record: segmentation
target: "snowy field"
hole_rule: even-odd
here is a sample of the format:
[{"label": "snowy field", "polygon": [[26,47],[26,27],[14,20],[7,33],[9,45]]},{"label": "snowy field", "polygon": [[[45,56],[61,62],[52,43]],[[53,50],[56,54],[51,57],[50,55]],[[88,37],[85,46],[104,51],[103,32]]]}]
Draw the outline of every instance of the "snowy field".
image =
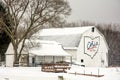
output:
[{"label": "snowy field", "polygon": [[[85,67],[72,66],[72,68],[71,69],[66,72],[68,73],[61,73],[41,72],[41,67],[0,67],[0,80],[62,80],[58,77],[61,76],[63,77],[63,80],[120,80],[120,67],[108,68],[103,68],[91,67],[87,67],[83,68]],[[92,76],[78,75],[77,73],[84,74],[100,75],[105,75],[102,77],[96,77]],[[75,73],[77,74],[69,74],[71,73]]]}]

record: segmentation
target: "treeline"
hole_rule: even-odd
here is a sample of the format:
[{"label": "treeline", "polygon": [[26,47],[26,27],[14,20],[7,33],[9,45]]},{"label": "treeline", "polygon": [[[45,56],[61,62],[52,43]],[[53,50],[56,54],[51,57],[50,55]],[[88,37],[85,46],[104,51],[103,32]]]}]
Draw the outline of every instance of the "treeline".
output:
[{"label": "treeline", "polygon": [[[120,32],[117,30],[113,30],[112,28],[116,27],[112,25],[105,25],[109,28],[105,29],[100,28],[99,24],[98,27],[99,25],[98,29],[102,32],[105,37],[109,47],[109,66],[120,66]],[[120,27],[120,26],[119,25],[119,27]]]}]

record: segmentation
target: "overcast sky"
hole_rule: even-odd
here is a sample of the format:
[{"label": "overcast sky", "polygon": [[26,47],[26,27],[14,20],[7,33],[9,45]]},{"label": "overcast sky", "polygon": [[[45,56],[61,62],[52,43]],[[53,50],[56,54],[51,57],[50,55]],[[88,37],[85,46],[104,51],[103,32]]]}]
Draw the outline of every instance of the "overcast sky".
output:
[{"label": "overcast sky", "polygon": [[93,22],[102,23],[119,23],[120,25],[120,0],[68,0],[72,9],[72,13],[70,17],[69,15],[68,21],[70,22],[73,21],[73,22],[81,20],[85,20]]}]

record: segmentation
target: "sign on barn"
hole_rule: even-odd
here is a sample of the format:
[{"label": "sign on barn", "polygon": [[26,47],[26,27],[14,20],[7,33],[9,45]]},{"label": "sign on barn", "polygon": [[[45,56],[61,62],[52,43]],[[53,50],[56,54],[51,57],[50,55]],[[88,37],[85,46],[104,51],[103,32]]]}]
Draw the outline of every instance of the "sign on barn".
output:
[{"label": "sign on barn", "polygon": [[95,56],[98,51],[100,43],[100,37],[99,36],[94,38],[87,36],[85,36],[84,39],[84,53],[91,57],[91,59]]}]

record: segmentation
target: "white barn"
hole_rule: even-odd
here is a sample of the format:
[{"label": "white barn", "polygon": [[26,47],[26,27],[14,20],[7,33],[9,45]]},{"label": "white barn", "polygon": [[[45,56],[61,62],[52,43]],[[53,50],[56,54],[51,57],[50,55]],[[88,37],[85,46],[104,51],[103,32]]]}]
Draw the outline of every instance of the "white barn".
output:
[{"label": "white barn", "polygon": [[43,40],[47,40],[54,41],[58,42],[63,45],[64,50],[68,52],[68,53],[72,55],[73,59],[73,61],[74,61],[80,64],[81,65],[89,67],[107,67],[108,65],[108,52],[109,48],[106,41],[104,36],[96,27],[92,26],[88,26],[86,27],[82,27],[66,28],[55,28],[47,29],[43,29],[36,33],[31,36],[31,39],[36,40],[36,39]]}]

